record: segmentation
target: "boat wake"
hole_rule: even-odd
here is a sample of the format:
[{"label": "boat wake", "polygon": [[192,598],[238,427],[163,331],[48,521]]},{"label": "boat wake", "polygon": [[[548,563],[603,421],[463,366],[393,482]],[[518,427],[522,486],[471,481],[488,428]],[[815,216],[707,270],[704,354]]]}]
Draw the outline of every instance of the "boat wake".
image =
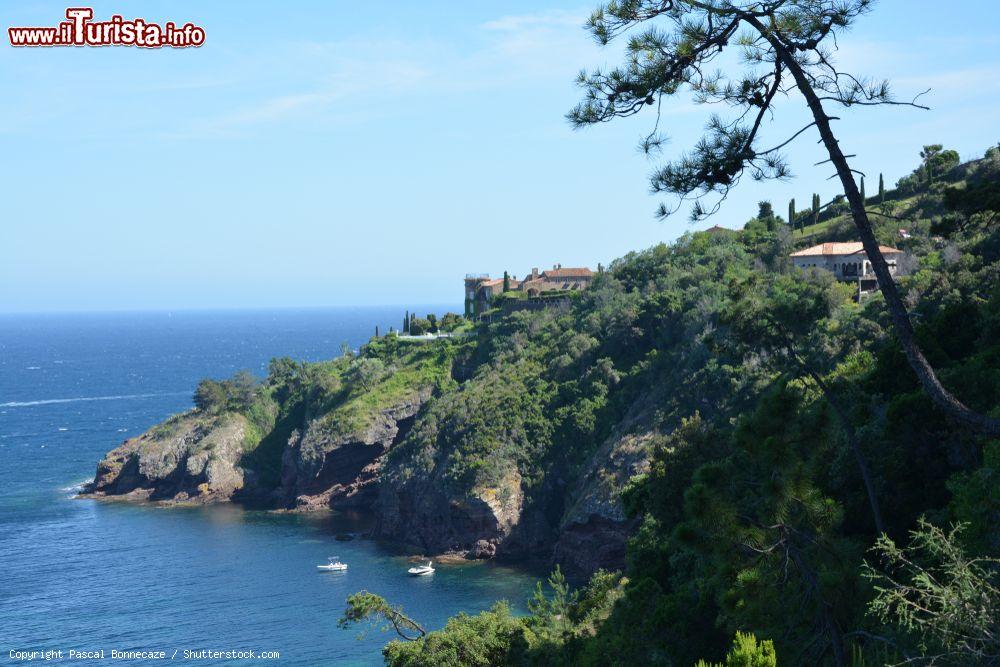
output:
[{"label": "boat wake", "polygon": [[189,391],[181,392],[151,393],[142,394],[120,395],[88,397],[46,399],[31,401],[13,401],[0,403],[0,408],[26,407],[44,405],[82,402],[123,400],[173,396],[189,394]]}]

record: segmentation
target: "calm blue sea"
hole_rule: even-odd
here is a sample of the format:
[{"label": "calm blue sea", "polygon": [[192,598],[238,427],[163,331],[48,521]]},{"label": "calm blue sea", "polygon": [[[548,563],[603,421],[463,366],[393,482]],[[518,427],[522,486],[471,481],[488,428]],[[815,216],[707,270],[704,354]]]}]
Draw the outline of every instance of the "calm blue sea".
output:
[{"label": "calm blue sea", "polygon": [[[244,368],[261,375],[273,355],[315,360],[337,356],[343,341],[356,348],[372,334],[377,323],[384,332],[403,318],[398,307],[330,310],[44,315],[0,315],[0,656],[9,661],[9,651],[46,650],[162,650],[181,663],[185,650],[279,651],[281,665],[380,665],[380,648],[392,635],[375,630],[359,641],[357,631],[336,628],[346,595],[362,588],[385,595],[433,629],[458,611],[478,612],[502,597],[520,608],[537,576],[493,565],[440,566],[433,577],[407,578],[407,561],[387,547],[365,539],[336,541],[336,534],[363,532],[366,516],[288,516],[223,507],[191,509],[141,507],[72,499],[76,486],[92,477],[97,461],[108,450],[173,413],[190,408],[192,388],[203,376],[224,377]],[[351,566],[346,573],[321,573],[314,566],[335,554]],[[250,661],[206,659],[196,664],[246,664]]]}]

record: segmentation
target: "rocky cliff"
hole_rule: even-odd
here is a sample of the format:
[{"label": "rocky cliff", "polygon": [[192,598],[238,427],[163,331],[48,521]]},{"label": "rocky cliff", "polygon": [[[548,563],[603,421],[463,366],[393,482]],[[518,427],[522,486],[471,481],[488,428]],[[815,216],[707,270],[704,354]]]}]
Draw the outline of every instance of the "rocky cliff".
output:
[{"label": "rocky cliff", "polygon": [[378,482],[385,455],[408,433],[421,406],[431,395],[431,387],[422,387],[398,403],[374,413],[370,422],[358,431],[343,433],[337,421],[323,417],[315,419],[293,432],[282,454],[281,488],[280,495],[288,500],[291,506],[301,510],[328,508],[371,508],[378,495]]},{"label": "rocky cliff", "polygon": [[390,475],[383,482],[377,505],[377,535],[400,542],[415,550],[427,553],[446,553],[463,554],[473,558],[490,558],[496,555],[521,520],[524,500],[520,475],[511,470],[497,485],[475,487],[466,493],[453,493],[439,475],[409,477],[404,479]]},{"label": "rocky cliff", "polygon": [[201,503],[227,501],[253,481],[253,473],[241,466],[248,424],[246,418],[237,414],[226,414],[214,419],[195,410],[175,417],[137,437],[128,440],[105,456],[98,466],[95,478],[83,491],[84,495],[99,496],[117,496],[137,500]]},{"label": "rocky cliff", "polygon": [[273,507],[306,511],[333,508],[370,508],[377,495],[377,483],[385,454],[405,435],[422,403],[430,396],[430,387],[426,387],[399,403],[374,413],[372,421],[359,431],[341,433],[336,422],[317,417],[294,431],[281,453],[281,484],[276,489],[261,485],[251,457],[247,457],[249,427],[246,417],[234,412],[211,418],[196,411],[182,414],[124,443],[107,454],[98,466],[94,481],[85,487],[82,495],[168,503],[207,503],[264,498]]},{"label": "rocky cliff", "polygon": [[[361,354],[318,364],[275,363],[263,384],[244,377],[201,385],[196,398],[199,408],[172,418],[111,451],[101,462],[86,495],[165,503],[247,502],[283,510],[367,509],[375,512],[375,536],[400,543],[422,554],[454,553],[473,558],[528,558],[559,562],[572,574],[623,566],[624,544],[633,526],[625,517],[618,494],[631,476],[644,470],[650,442],[638,418],[607,417],[619,426],[609,432],[599,418],[617,377],[606,361],[593,366],[594,339],[568,331],[552,362],[528,356],[496,359],[489,346],[519,340],[517,335],[496,334],[479,339],[407,343],[388,337],[372,341]],[[514,315],[527,326],[554,322],[554,315],[542,312]],[[543,379],[553,372],[575,379],[563,383]]]},{"label": "rocky cliff", "polygon": [[601,568],[612,570],[621,568],[625,558],[627,540],[635,528],[634,522],[626,517],[620,494],[631,477],[647,472],[652,444],[656,438],[654,432],[641,428],[636,431],[613,435],[595,452],[571,495],[573,501],[561,519],[552,557],[565,571],[574,575],[584,575]]},{"label": "rocky cliff", "polygon": [[370,508],[376,498],[379,475],[385,455],[407,434],[421,407],[448,376],[451,358],[446,343],[429,354],[425,347],[399,351],[390,363],[363,357],[346,356],[331,362],[303,364],[287,360],[274,361],[268,379],[261,384],[244,374],[227,381],[204,380],[196,393],[197,409],[175,416],[110,451],[98,465],[94,481],[83,490],[86,496],[169,503],[249,502],[273,508],[306,511],[333,508]]},{"label": "rocky cliff", "polygon": [[632,401],[626,413],[589,457],[566,496],[567,502],[558,524],[552,559],[571,575],[584,576],[600,568],[608,570],[620,569],[624,563],[627,541],[636,528],[636,522],[626,516],[621,493],[632,478],[648,472],[651,454],[659,432],[654,425],[658,408],[665,402],[662,394],[655,387],[643,389]]},{"label": "rocky cliff", "polygon": [[[622,419],[610,414],[606,418],[616,426],[597,442],[598,414],[609,387],[618,380],[606,363],[595,372],[568,371],[565,375],[578,377],[585,390],[564,397],[553,384],[537,382],[551,367],[523,357],[480,365],[456,390],[431,401],[406,439],[390,454],[379,485],[376,534],[428,553],[453,552],[476,558],[528,559],[559,563],[571,574],[585,575],[600,567],[615,569],[624,565],[625,543],[635,526],[626,518],[619,493],[633,475],[645,472],[653,438],[651,401],[636,398]],[[579,357],[593,348],[592,340],[572,334],[566,337],[566,348]],[[529,325],[552,318],[552,314],[522,315]],[[572,370],[573,362],[568,353],[557,361]]]}]

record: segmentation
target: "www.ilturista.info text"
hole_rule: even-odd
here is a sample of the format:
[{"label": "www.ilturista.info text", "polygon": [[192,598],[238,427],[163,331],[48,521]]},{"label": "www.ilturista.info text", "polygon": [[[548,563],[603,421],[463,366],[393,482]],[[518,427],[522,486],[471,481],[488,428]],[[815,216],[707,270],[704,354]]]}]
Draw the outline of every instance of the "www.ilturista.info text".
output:
[{"label": "www.ilturista.info text", "polygon": [[106,21],[93,21],[93,8],[70,8],[65,11],[67,20],[53,27],[9,27],[8,32],[11,45],[15,47],[96,46],[134,46],[146,48],[175,48],[198,47],[205,43],[206,36],[205,29],[190,22],[180,26],[171,21],[162,25],[139,18],[128,20],[117,14]]}]

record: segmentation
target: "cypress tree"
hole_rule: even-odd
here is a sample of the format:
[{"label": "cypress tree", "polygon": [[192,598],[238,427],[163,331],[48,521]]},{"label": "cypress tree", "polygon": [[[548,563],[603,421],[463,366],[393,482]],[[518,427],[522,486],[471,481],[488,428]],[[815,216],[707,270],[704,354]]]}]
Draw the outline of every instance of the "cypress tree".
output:
[{"label": "cypress tree", "polygon": [[794,230],[795,228],[795,200],[796,199],[792,198],[789,203],[788,208],[788,223],[790,228]]},{"label": "cypress tree", "polygon": [[503,276],[503,292],[510,292],[510,279],[508,271],[505,270]]},{"label": "cypress tree", "polygon": [[820,207],[820,198],[817,192],[813,194],[812,209],[812,224],[817,224],[819,215]]},{"label": "cypress tree", "polygon": [[866,201],[865,180],[863,175],[860,182],[860,196],[863,203],[867,202]]},{"label": "cypress tree", "polygon": [[379,327],[377,324],[375,327],[375,337],[378,338],[379,338]]},{"label": "cypress tree", "polygon": [[882,173],[880,173],[879,178],[879,199],[880,203],[884,203],[885,197],[885,192],[884,181]]},{"label": "cypress tree", "polygon": [[404,317],[404,321],[402,331],[405,334],[409,332],[409,327],[410,315],[407,309]]}]

